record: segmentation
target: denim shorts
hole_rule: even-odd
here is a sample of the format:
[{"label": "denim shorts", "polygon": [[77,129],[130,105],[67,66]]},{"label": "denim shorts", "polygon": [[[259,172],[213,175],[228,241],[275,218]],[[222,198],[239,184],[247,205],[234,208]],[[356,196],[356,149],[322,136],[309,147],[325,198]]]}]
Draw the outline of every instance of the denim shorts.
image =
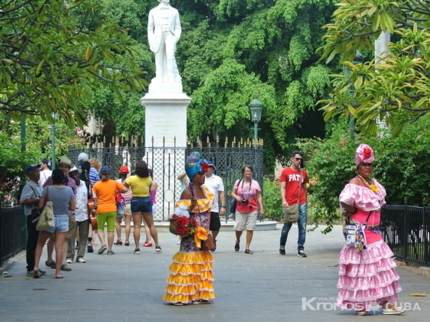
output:
[{"label": "denim shorts", "polygon": [[131,212],[134,213],[142,212],[143,213],[152,213],[152,202],[149,196],[147,197],[133,197],[131,201]]},{"label": "denim shorts", "polygon": [[68,232],[69,230],[69,216],[66,214],[62,215],[54,215],[55,219],[55,226],[45,231],[52,233],[59,232]]}]

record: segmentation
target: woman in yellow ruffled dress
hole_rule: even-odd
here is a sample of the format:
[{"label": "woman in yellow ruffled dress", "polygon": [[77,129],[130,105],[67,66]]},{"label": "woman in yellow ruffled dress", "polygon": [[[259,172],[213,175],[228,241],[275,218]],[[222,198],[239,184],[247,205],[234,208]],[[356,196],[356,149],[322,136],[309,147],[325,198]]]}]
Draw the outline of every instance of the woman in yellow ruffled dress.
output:
[{"label": "woman in yellow ruffled dress", "polygon": [[210,212],[213,201],[213,195],[204,184],[204,173],[208,166],[206,160],[201,160],[198,152],[194,152],[187,158],[186,171],[191,183],[188,188],[182,192],[181,199],[177,202],[175,213],[178,216],[188,216],[195,219],[199,226],[197,232],[190,236],[184,236],[181,240],[180,250],[173,257],[173,262],[169,267],[170,273],[167,280],[166,292],[163,297],[163,300],[171,304],[178,305],[213,303],[214,295],[212,267],[214,259],[210,251],[201,249],[201,241],[207,238],[207,233],[209,232]]}]

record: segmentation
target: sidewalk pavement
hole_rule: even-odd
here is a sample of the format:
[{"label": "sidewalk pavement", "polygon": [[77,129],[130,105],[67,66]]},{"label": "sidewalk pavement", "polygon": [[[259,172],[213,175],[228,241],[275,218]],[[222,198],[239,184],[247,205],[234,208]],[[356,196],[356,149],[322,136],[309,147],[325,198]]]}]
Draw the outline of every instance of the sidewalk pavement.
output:
[{"label": "sidewalk pavement", "polygon": [[[361,318],[350,311],[343,311],[336,307],[337,257],[344,241],[340,226],[336,226],[331,234],[323,235],[320,228],[307,234],[306,248],[307,258],[299,258],[296,251],[297,231],[296,225],[291,229],[286,248],[287,255],[283,256],[278,253],[280,229],[276,230],[254,232],[251,248],[255,253],[250,255],[244,253],[245,232],[242,237],[240,253],[234,252],[235,236],[233,231],[221,231],[218,238],[214,267],[216,300],[214,304],[191,305],[179,307],[165,304],[161,299],[172,255],[178,250],[177,237],[167,232],[159,232],[159,240],[164,252],[156,254],[154,248],[145,248],[140,245],[141,255],[133,254],[134,246],[114,246],[115,255],[86,254],[87,264],[73,263],[71,272],[63,272],[65,278],[61,280],[54,279],[54,269],[41,266],[48,274],[37,280],[26,276],[25,252],[18,255],[15,263],[7,270],[11,277],[0,277],[0,321],[92,321],[215,321],[351,321],[427,321],[430,307],[430,279],[412,272],[401,267],[397,268],[403,290],[399,297],[400,303],[412,310],[400,316],[383,316],[379,310]],[[411,297],[410,293],[426,293],[429,297]],[[43,264],[46,259],[46,252],[41,259]],[[142,233],[141,243],[145,240]]]}]

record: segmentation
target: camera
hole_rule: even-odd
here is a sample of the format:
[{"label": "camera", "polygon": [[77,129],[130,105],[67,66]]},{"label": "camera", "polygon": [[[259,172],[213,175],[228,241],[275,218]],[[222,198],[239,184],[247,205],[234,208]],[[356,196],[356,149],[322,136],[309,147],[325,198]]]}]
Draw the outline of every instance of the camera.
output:
[{"label": "camera", "polygon": [[249,201],[246,199],[242,199],[241,202],[245,204],[248,204]]}]

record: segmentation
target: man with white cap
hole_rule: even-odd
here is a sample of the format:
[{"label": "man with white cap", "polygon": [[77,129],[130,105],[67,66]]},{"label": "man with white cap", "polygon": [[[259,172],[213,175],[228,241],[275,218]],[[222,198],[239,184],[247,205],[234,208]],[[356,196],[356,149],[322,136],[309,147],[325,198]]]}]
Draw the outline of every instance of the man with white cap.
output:
[{"label": "man with white cap", "polygon": [[[58,163],[58,167],[63,171],[65,178],[63,184],[72,188],[74,194],[77,195],[77,189],[75,181],[69,177],[70,168],[71,170],[74,166],[68,157],[62,157]],[[69,230],[66,236],[67,241],[71,238],[71,234],[76,234],[76,221],[74,215],[74,211],[68,211],[69,219]],[[45,263],[47,267],[55,268],[56,263],[53,259],[52,255],[54,246],[54,242],[51,237],[48,243],[48,258]],[[68,246],[68,243],[63,243],[64,247],[63,251],[64,255],[63,264],[61,267],[61,270],[65,271],[69,271],[73,270],[66,264],[66,258]],[[43,186],[44,189],[47,186],[52,185],[53,182],[52,177],[49,177]]]},{"label": "man with white cap", "polygon": [[83,162],[88,161],[89,159],[88,154],[84,152],[83,152],[78,155],[78,168],[80,168]]}]

